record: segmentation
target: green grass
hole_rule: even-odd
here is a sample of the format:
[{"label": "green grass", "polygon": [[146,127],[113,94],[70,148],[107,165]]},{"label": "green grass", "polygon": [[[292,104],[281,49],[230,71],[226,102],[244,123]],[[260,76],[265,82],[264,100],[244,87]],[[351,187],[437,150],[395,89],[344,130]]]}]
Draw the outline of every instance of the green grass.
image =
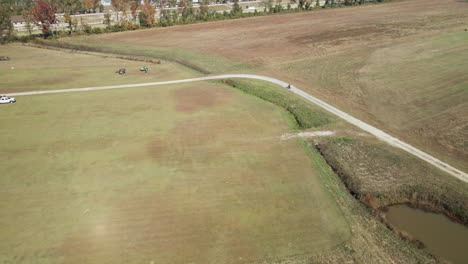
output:
[{"label": "green grass", "polygon": [[18,103],[2,106],[1,123],[9,126],[0,126],[0,165],[4,170],[0,179],[0,209],[2,213],[0,236],[4,238],[0,242],[0,262],[43,263],[78,263],[93,262],[132,263],[240,263],[247,261],[280,259],[292,255],[313,254],[330,249],[350,237],[350,231],[331,195],[322,185],[319,171],[312,164],[300,140],[280,141],[279,136],[291,131],[289,116],[280,108],[237,90],[206,82],[189,84],[89,92],[18,97]]},{"label": "green grass", "polygon": [[[199,76],[199,73],[195,71],[170,62],[162,61],[161,64],[157,64],[119,59],[111,57],[102,57],[70,52],[59,51],[22,46],[17,44],[3,46],[0,54],[12,58],[8,61],[2,61],[0,64],[0,93],[7,93],[28,91],[88,87],[136,83],[161,81],[187,78]],[[119,75],[114,72],[121,68],[127,68],[127,75]],[[139,67],[146,65],[150,68],[148,73],[140,72]]]},{"label": "green grass", "polygon": [[[185,49],[170,47],[159,47],[154,45],[142,46],[100,40],[97,36],[84,36],[78,37],[63,38],[57,41],[41,42],[47,45],[58,46],[83,50],[90,50],[118,54],[136,56],[140,56],[160,59],[175,62],[202,73],[220,73],[253,70],[250,65],[235,62],[224,57],[202,53]],[[111,37],[117,37],[121,34],[125,34],[125,32],[120,33],[113,33]],[[144,30],[136,33],[144,34]]]},{"label": "green grass", "polygon": [[289,112],[294,119],[299,129],[304,129],[315,128],[333,125],[337,120],[322,110],[320,110],[315,106],[298,97],[292,95],[286,90],[261,81],[247,80],[228,80],[226,83],[248,94],[255,96],[278,106]]}]

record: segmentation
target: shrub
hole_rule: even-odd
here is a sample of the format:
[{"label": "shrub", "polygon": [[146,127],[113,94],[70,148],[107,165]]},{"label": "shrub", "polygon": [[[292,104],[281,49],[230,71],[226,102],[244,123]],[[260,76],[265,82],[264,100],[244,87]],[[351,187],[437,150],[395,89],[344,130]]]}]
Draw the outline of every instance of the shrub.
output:
[{"label": "shrub", "polygon": [[92,29],[92,33],[94,34],[98,34],[102,33],[102,29],[98,27],[96,27]]},{"label": "shrub", "polygon": [[135,30],[139,28],[139,26],[133,23],[126,23],[124,30]]},{"label": "shrub", "polygon": [[87,34],[91,34],[92,32],[92,27],[86,24],[83,24],[82,27],[82,31],[86,33]]}]

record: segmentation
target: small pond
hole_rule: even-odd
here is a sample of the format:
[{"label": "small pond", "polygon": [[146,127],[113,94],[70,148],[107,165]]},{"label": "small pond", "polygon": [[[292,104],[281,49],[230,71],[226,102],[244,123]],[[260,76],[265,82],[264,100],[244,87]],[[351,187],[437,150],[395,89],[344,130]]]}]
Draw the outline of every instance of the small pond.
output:
[{"label": "small pond", "polygon": [[435,256],[439,256],[453,263],[468,263],[468,228],[461,224],[454,222],[444,215],[426,212],[419,209],[415,209],[405,205],[396,205],[388,208],[386,215],[387,220],[399,231],[404,231],[409,234],[414,238],[424,243],[428,251]]}]

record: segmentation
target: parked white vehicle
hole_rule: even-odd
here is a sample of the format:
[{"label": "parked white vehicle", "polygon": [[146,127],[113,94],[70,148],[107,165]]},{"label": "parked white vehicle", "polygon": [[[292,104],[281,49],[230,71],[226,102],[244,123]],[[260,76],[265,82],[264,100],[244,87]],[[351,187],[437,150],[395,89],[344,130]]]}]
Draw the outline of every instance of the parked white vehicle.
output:
[{"label": "parked white vehicle", "polygon": [[0,99],[0,104],[15,103],[16,101],[16,99],[11,97],[3,96],[1,96]]}]

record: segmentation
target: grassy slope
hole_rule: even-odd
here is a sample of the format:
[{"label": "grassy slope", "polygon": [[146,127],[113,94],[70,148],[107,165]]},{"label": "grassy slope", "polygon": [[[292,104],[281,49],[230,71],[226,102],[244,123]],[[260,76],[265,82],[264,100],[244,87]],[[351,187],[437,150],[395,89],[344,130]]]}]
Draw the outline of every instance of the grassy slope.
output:
[{"label": "grassy slope", "polygon": [[[161,64],[154,64],[150,63],[125,60],[109,57],[100,57],[77,53],[66,53],[59,51],[28,47],[17,45],[8,45],[1,48],[0,54],[11,58],[11,61],[2,61],[0,64],[0,93],[18,92],[36,90],[44,90],[74,88],[132,83],[151,82],[162,80],[169,80],[192,77],[200,75],[199,73],[190,69],[182,67],[173,63],[163,61]],[[126,68],[128,73],[124,76],[120,76],[114,72],[121,68]],[[138,70],[143,65],[147,65],[151,70],[146,74]]]},{"label": "grassy slope", "polygon": [[422,161],[400,150],[381,144],[374,139],[358,140],[347,138],[337,138],[330,140],[323,140],[320,144],[320,149],[329,163],[339,172],[350,190],[356,194],[360,199],[369,194],[377,198],[374,205],[381,207],[401,203],[411,203],[416,206],[436,211],[441,211],[457,218],[463,223],[468,223],[468,205],[465,201],[468,194],[467,185],[456,178],[450,177]]},{"label": "grassy slope", "polygon": [[292,96],[290,94],[286,89],[278,89],[278,87],[274,87],[270,84],[265,82],[252,80],[227,80],[226,83],[247,93],[272,103],[280,107],[289,112],[300,129],[318,128],[322,128],[326,126],[331,126],[340,121],[327,113],[326,113],[315,106],[298,97]]},{"label": "grassy slope", "polygon": [[[321,178],[324,182],[327,189],[333,194],[336,201],[338,202],[343,213],[343,217],[349,221],[353,236],[334,250],[324,251],[319,254],[315,255],[309,259],[310,263],[401,263],[438,263],[435,259],[424,252],[416,249],[412,245],[396,236],[378,220],[374,216],[370,215],[368,210],[361,204],[357,202],[333,171],[326,163],[323,157],[311,146],[312,142],[306,144],[315,166],[319,169]],[[291,262],[294,263],[303,263],[301,262]]]},{"label": "grassy slope", "polygon": [[297,140],[279,141],[279,135],[291,131],[291,116],[279,108],[236,90],[210,83],[199,83],[120,90],[21,97],[17,104],[3,106],[0,123],[9,125],[0,127],[0,165],[5,171],[0,178],[0,208],[2,212],[0,235],[7,238],[0,241],[1,262],[30,263],[93,263],[97,262],[126,263],[148,262],[163,263],[232,263],[260,259],[275,259],[282,257],[329,250],[350,237],[348,224],[323,184],[317,164],[311,165],[306,149]]}]

